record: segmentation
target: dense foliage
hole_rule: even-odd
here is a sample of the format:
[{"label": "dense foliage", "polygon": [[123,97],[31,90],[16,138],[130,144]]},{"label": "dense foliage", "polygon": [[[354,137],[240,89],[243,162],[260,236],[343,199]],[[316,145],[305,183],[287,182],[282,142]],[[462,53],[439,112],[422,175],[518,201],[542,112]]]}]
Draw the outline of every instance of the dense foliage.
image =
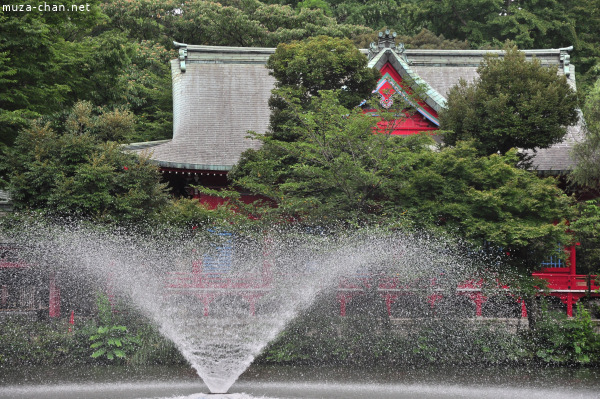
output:
[{"label": "dense foliage", "polygon": [[[0,100],[0,143],[11,144],[19,131],[40,116],[57,118],[79,100],[88,100],[98,106],[123,107],[133,111],[138,122],[136,139],[150,139],[166,137],[171,125],[171,89],[167,61],[171,56],[169,51],[152,41],[131,41],[125,32],[106,27],[106,15],[102,14],[99,1],[91,1],[87,12],[37,12],[1,11],[0,18]],[[36,2],[25,1],[18,4],[38,6]],[[67,7],[79,3],[68,1],[61,4]]]},{"label": "dense foliage", "polygon": [[[455,318],[449,319],[425,317],[404,320],[403,326],[383,327],[371,316],[348,316],[341,318],[322,312],[311,312],[301,317],[264,350],[256,362],[262,364],[327,366],[354,365],[406,367],[410,368],[436,366],[468,367],[475,366],[486,367],[501,366],[504,373],[507,366],[597,366],[600,362],[600,335],[594,332],[589,313],[582,307],[578,307],[576,318],[566,319],[564,315],[545,310],[545,320],[535,332],[517,326],[511,327],[493,320],[475,322],[471,320]],[[0,368],[31,366],[76,366],[113,364],[105,358],[91,356],[96,349],[90,347],[90,337],[96,334],[101,321],[93,319],[82,319],[76,316],[74,327],[64,321],[53,323],[17,319],[9,319],[0,324]],[[171,342],[160,336],[156,328],[130,310],[125,314],[113,313],[114,323],[127,324],[130,335],[139,338],[140,344],[135,352],[131,352],[120,362],[132,366],[187,366],[186,362]]]},{"label": "dense foliage", "polygon": [[600,79],[598,79],[588,96],[582,109],[585,120],[584,130],[585,138],[583,142],[577,144],[574,151],[575,158],[577,159],[577,164],[573,172],[570,177],[574,183],[584,187],[588,187],[596,191],[600,186]]},{"label": "dense foliage", "polygon": [[474,139],[477,147],[483,155],[498,153],[504,154],[512,148],[532,149],[539,148],[546,148],[563,140],[568,126],[576,124],[578,118],[576,93],[569,85],[565,77],[557,75],[557,69],[542,66],[538,59],[527,61],[524,54],[515,47],[509,47],[502,58],[487,55],[478,69],[478,76],[471,85],[462,80],[448,92],[447,107],[440,112],[440,129],[449,131],[444,134],[444,142],[449,145],[454,145],[460,140]]},{"label": "dense foliage", "polygon": [[49,124],[38,121],[20,133],[13,147],[8,150],[8,157],[1,162],[9,177],[9,188],[15,201],[15,209],[40,209],[52,216],[71,216],[118,222],[140,221],[159,209],[167,201],[167,195],[159,179],[158,169],[146,159],[123,151],[117,142],[102,140],[124,137],[131,131],[132,118],[129,113],[116,110],[94,115],[85,104],[79,103],[73,109],[61,130],[53,130]]},{"label": "dense foliage", "polygon": [[347,108],[354,107],[370,94],[379,78],[379,72],[367,67],[367,59],[348,39],[338,40],[328,37],[321,36],[303,41],[295,41],[288,44],[282,43],[269,59],[267,65],[276,80],[275,87],[269,100],[271,111],[269,130],[265,136],[286,141],[292,141],[298,138],[296,126],[303,123],[298,119],[297,107],[305,108],[310,106],[310,100],[322,90],[335,90],[339,101]]},{"label": "dense foliage", "polygon": [[[393,136],[391,131],[376,126],[380,118],[398,118],[397,113],[378,109],[376,118],[356,107],[349,109],[343,105],[345,90],[315,90],[308,98],[297,101],[296,86],[289,85],[290,77],[286,73],[288,64],[294,65],[292,78],[307,76],[313,68],[302,48],[309,48],[312,42],[296,43],[296,51],[286,56],[283,66],[276,62],[268,63],[278,81],[274,94],[286,104],[291,123],[279,123],[277,134],[256,135],[264,143],[261,149],[247,151],[231,175],[235,184],[246,190],[269,197],[278,204],[268,212],[310,224],[344,223],[356,226],[379,224],[434,230],[464,237],[477,245],[490,244],[510,252],[512,262],[522,270],[534,270],[554,249],[557,242],[569,242],[563,220],[570,216],[570,199],[558,188],[554,179],[541,179],[529,171],[517,168],[519,158],[516,150],[482,156],[477,149],[488,143],[483,139],[466,142],[455,140],[453,145],[435,149],[433,140],[425,136]],[[519,57],[514,49],[506,57]],[[280,89],[285,86],[292,87],[286,92]],[[344,57],[343,52],[337,51],[337,57]],[[274,60],[280,59],[276,51]]]}]

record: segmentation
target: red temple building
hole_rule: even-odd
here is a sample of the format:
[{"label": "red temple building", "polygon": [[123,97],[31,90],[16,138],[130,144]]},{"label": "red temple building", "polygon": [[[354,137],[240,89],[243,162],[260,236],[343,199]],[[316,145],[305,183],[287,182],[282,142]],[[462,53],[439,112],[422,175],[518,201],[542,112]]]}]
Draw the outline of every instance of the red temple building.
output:
[{"label": "red temple building", "polygon": [[[180,58],[171,61],[173,86],[174,128],[172,139],[158,142],[132,144],[129,149],[140,152],[147,152],[158,165],[174,193],[196,198],[214,207],[223,200],[202,196],[190,188],[191,184],[217,188],[227,186],[227,174],[238,161],[243,151],[258,148],[259,142],[247,138],[247,131],[263,133],[268,129],[270,112],[268,101],[275,81],[265,66],[275,48],[251,48],[189,45],[175,42]],[[378,43],[372,43],[369,49],[362,50],[369,62],[369,66],[380,71],[381,77],[373,91],[384,108],[393,107],[393,95],[403,96],[417,111],[404,118],[382,127],[397,135],[407,135],[422,132],[434,132],[439,129],[438,112],[445,107],[447,91],[461,79],[471,82],[477,75],[477,69],[486,54],[491,52],[502,56],[503,52],[498,50],[409,50],[395,43],[395,34],[380,33]],[[588,277],[576,275],[576,247],[568,247],[568,261],[558,260],[542,267],[536,276],[547,280],[554,296],[558,297],[566,304],[569,316],[575,302],[598,288]],[[546,149],[540,149],[534,154],[532,166],[541,175],[565,176],[574,164],[570,151],[574,143],[582,139],[582,125],[570,126],[564,141]],[[527,59],[537,58],[543,66],[555,66],[575,89],[575,68],[570,63],[569,48],[524,50]],[[476,283],[468,282],[461,288],[463,293],[475,303],[477,315],[481,315],[481,307],[486,299],[479,290]],[[393,282],[379,288],[389,307],[400,290]],[[342,309],[353,294],[353,287],[347,286],[339,301]],[[419,102],[411,99],[408,95],[413,88],[421,93]],[[252,196],[246,195],[246,200],[252,200]]]},{"label": "red temple building", "polygon": [[[198,185],[217,189],[228,186],[227,175],[245,150],[259,148],[260,143],[247,137],[249,131],[264,133],[268,130],[270,111],[268,103],[275,81],[266,67],[267,59],[275,52],[275,48],[252,48],[190,45],[175,42],[180,57],[171,61],[173,93],[173,139],[127,145],[128,150],[148,154],[158,166],[174,195],[198,198],[201,202],[214,206],[223,203],[221,199],[199,194],[191,185]],[[395,43],[395,35],[388,31],[380,34],[378,43],[372,43],[369,49],[361,50],[368,59],[369,66],[381,72],[381,78],[373,90],[384,108],[393,107],[393,94],[405,97],[417,109],[415,113],[384,127],[392,130],[392,134],[407,135],[422,132],[434,132],[439,129],[438,112],[445,107],[447,92],[462,79],[471,82],[477,75],[477,69],[486,53],[504,54],[501,50],[435,50],[407,49]],[[572,305],[584,296],[593,294],[598,288],[589,277],[576,275],[576,248],[570,246],[568,260],[542,266],[536,276],[548,281],[553,295],[559,297],[567,306],[567,313],[572,314]],[[564,176],[574,165],[570,148],[583,137],[582,122],[578,125],[569,127],[563,142],[537,151],[532,158],[532,167],[541,175]],[[545,66],[555,66],[575,89],[575,68],[570,63],[569,48],[523,50],[528,59],[536,58]],[[478,316],[486,299],[479,290],[476,282],[466,282],[460,290],[475,303]],[[51,316],[58,316],[60,293],[51,275],[47,280],[50,299],[49,310]],[[379,288],[389,307],[401,290],[391,281]],[[14,262],[0,261],[0,271],[19,268]],[[412,100],[407,95],[413,88],[423,94],[420,101]],[[343,309],[354,288],[347,286],[348,296],[339,297]],[[0,291],[3,305],[8,303],[8,286]],[[242,200],[253,201],[253,195],[242,193]]]},{"label": "red temple building", "polygon": [[[147,153],[159,166],[175,195],[201,198],[188,186],[191,184],[217,188],[227,186],[227,174],[238,161],[242,152],[249,148],[257,149],[261,143],[248,137],[248,130],[263,134],[268,128],[270,113],[268,101],[275,82],[266,67],[267,60],[276,48],[201,46],[175,43],[180,57],[171,61],[173,89],[173,139],[131,144],[126,148],[141,153]],[[381,78],[374,90],[384,107],[390,107],[392,94],[406,95],[406,86],[418,87],[423,99],[414,105],[417,112],[393,126],[393,134],[412,134],[425,131],[433,132],[439,128],[437,114],[445,105],[447,92],[462,79],[471,82],[477,75],[477,69],[486,53],[504,54],[501,50],[411,50],[395,44],[394,35],[387,32],[380,34],[378,43],[373,43],[369,49],[361,50],[369,60],[369,66],[380,70]],[[581,124],[569,128],[564,141],[547,149],[539,149],[533,159],[533,167],[542,175],[561,175],[567,173],[574,164],[570,151],[574,143],[582,139]],[[565,75],[571,85],[575,87],[575,68],[570,63],[569,48],[556,49],[523,50],[528,60],[534,57],[546,66],[557,66],[559,74]]]}]

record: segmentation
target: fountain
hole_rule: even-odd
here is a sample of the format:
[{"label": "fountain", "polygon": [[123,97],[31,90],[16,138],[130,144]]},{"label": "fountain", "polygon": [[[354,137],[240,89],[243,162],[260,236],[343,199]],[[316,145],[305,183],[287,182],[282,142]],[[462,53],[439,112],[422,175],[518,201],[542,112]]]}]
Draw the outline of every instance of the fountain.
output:
[{"label": "fountain", "polygon": [[211,393],[226,393],[253,360],[286,326],[300,312],[308,308],[320,291],[335,289],[344,276],[357,276],[376,273],[411,277],[428,276],[433,271],[444,270],[444,278],[449,281],[454,276],[463,276],[472,263],[453,254],[452,247],[440,240],[397,233],[318,234],[294,231],[272,231],[246,235],[212,231],[171,241],[145,238],[125,230],[108,232],[73,224],[38,226],[21,231],[16,239],[29,243],[28,261],[41,267],[53,268],[64,278],[82,278],[104,284],[111,293],[123,296],[158,325],[162,334],[173,341],[208,387]]},{"label": "fountain", "polygon": [[[140,370],[143,376],[124,373],[118,379],[107,370],[107,376],[84,381],[72,371],[20,369],[14,378],[0,372],[0,397],[65,397],[112,398],[177,397],[188,399],[206,398],[205,384],[213,397],[233,399],[326,397],[331,398],[403,398],[464,397],[481,398],[522,397],[559,398],[594,396],[600,380],[596,371],[559,370],[547,376],[516,369],[472,369],[469,375],[462,369],[438,370],[370,367],[358,370],[317,368],[278,368],[272,372],[251,363],[265,348],[297,316],[310,307],[321,292],[337,292],[337,299],[350,299],[347,294],[370,279],[379,279],[379,286],[389,287],[402,279],[425,282],[424,288],[435,279],[435,289],[454,290],[483,261],[488,267],[491,262],[469,253],[460,253],[456,244],[426,236],[394,232],[366,231],[351,233],[324,234],[317,232],[271,230],[244,234],[213,230],[169,238],[155,234],[136,234],[124,229],[110,232],[77,224],[56,225],[41,222],[13,233],[14,242],[27,243],[26,261],[44,271],[51,270],[62,279],[78,279],[106,289],[109,294],[122,298],[147,315],[178,348],[205,383],[185,372],[155,377],[152,371]],[[434,299],[440,294],[434,290],[425,294]]]}]

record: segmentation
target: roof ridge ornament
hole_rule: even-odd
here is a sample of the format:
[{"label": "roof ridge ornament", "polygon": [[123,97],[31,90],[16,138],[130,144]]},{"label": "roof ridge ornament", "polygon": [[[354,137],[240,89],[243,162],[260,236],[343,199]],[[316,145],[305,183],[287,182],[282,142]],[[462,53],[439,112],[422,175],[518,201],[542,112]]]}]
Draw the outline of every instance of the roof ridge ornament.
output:
[{"label": "roof ridge ornament", "polygon": [[569,78],[571,73],[570,68],[570,56],[569,52],[573,50],[573,46],[568,46],[570,47],[559,48],[560,52],[560,60],[563,68],[563,72],[566,77]]},{"label": "roof ridge ornament", "polygon": [[174,41],[173,40],[174,47],[179,50],[179,56],[178,58],[180,62],[180,68],[181,72],[185,72],[186,70],[186,63],[185,63],[187,56],[187,44]]},{"label": "roof ridge ornament", "polygon": [[378,39],[378,43],[372,42],[369,49],[368,58],[370,60],[374,58],[378,54],[383,51],[389,49],[401,56],[404,61],[408,63],[405,52],[405,47],[403,43],[399,43],[396,47],[395,39],[397,35],[396,32],[392,32],[392,34],[389,29],[384,32],[379,32]]}]

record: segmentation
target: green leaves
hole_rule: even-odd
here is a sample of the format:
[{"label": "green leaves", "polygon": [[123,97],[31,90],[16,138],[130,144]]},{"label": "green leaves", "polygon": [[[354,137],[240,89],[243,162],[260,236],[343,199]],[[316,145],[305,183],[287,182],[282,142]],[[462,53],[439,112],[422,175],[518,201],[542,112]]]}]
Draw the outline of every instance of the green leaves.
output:
[{"label": "green leaves", "polygon": [[10,178],[9,185],[17,209],[42,209],[53,216],[73,215],[97,221],[125,223],[142,220],[166,203],[167,197],[164,187],[159,181],[160,177],[158,170],[149,160],[123,151],[116,142],[100,142],[99,137],[121,137],[128,132],[133,120],[120,111],[105,112],[97,116],[92,115],[85,103],[79,103],[67,120],[65,132],[57,132],[48,125],[37,123],[20,134],[10,152],[12,156],[5,158],[2,163]]},{"label": "green leaves", "polygon": [[[90,32],[90,28],[99,22],[100,16],[96,0],[88,1],[89,11],[83,12],[37,12],[37,3],[25,0],[22,4],[36,7],[33,12],[0,12],[0,35],[3,39],[0,45],[0,109],[0,141],[11,145],[19,130],[28,125],[29,119],[60,111],[65,104],[70,105],[72,94],[77,91],[82,80],[81,61],[77,55],[82,55],[83,47],[77,42]],[[69,9],[75,2],[66,0],[62,5]]]},{"label": "green leaves", "polygon": [[543,67],[538,60],[526,61],[525,56],[515,47],[507,47],[503,59],[488,55],[478,69],[479,76],[471,86],[463,81],[451,89],[448,95],[447,108],[440,112],[440,129],[449,131],[444,134],[445,144],[453,145],[460,140],[475,139],[475,145],[483,156],[499,152],[503,155],[512,148],[532,149],[537,148],[546,148],[561,141],[566,133],[566,128],[578,122],[577,97],[563,76],[557,75],[556,68]]},{"label": "green leaves", "polygon": [[279,45],[275,53],[269,59],[267,66],[277,81],[276,86],[280,88],[289,87],[299,89],[298,98],[305,103],[309,96],[315,96],[321,90],[338,90],[343,89],[339,97],[341,105],[350,108],[356,106],[370,94],[379,76],[378,72],[367,67],[367,58],[347,39],[335,39],[324,36],[319,36],[308,40]]},{"label": "green leaves", "polygon": [[546,363],[583,365],[598,362],[598,349],[600,349],[600,336],[595,333],[590,314],[580,302],[577,305],[575,317],[566,319],[564,315],[558,315],[547,312],[545,316],[539,323],[529,338],[529,344],[538,359]]},{"label": "green leaves", "polygon": [[97,333],[89,337],[89,341],[95,341],[90,345],[90,349],[96,349],[91,356],[93,358],[98,358],[105,357],[107,360],[112,361],[116,358],[123,359],[127,357],[127,354],[136,350],[137,346],[141,344],[140,337],[128,335],[127,329],[125,326],[117,325],[112,325],[108,326],[102,326],[98,327]]},{"label": "green leaves", "polygon": [[592,189],[597,189],[600,185],[600,79],[598,79],[593,88],[588,95],[583,108],[583,114],[585,119],[584,134],[584,140],[576,145],[574,149],[574,155],[577,162],[572,174],[570,176],[570,180],[578,185]]}]

